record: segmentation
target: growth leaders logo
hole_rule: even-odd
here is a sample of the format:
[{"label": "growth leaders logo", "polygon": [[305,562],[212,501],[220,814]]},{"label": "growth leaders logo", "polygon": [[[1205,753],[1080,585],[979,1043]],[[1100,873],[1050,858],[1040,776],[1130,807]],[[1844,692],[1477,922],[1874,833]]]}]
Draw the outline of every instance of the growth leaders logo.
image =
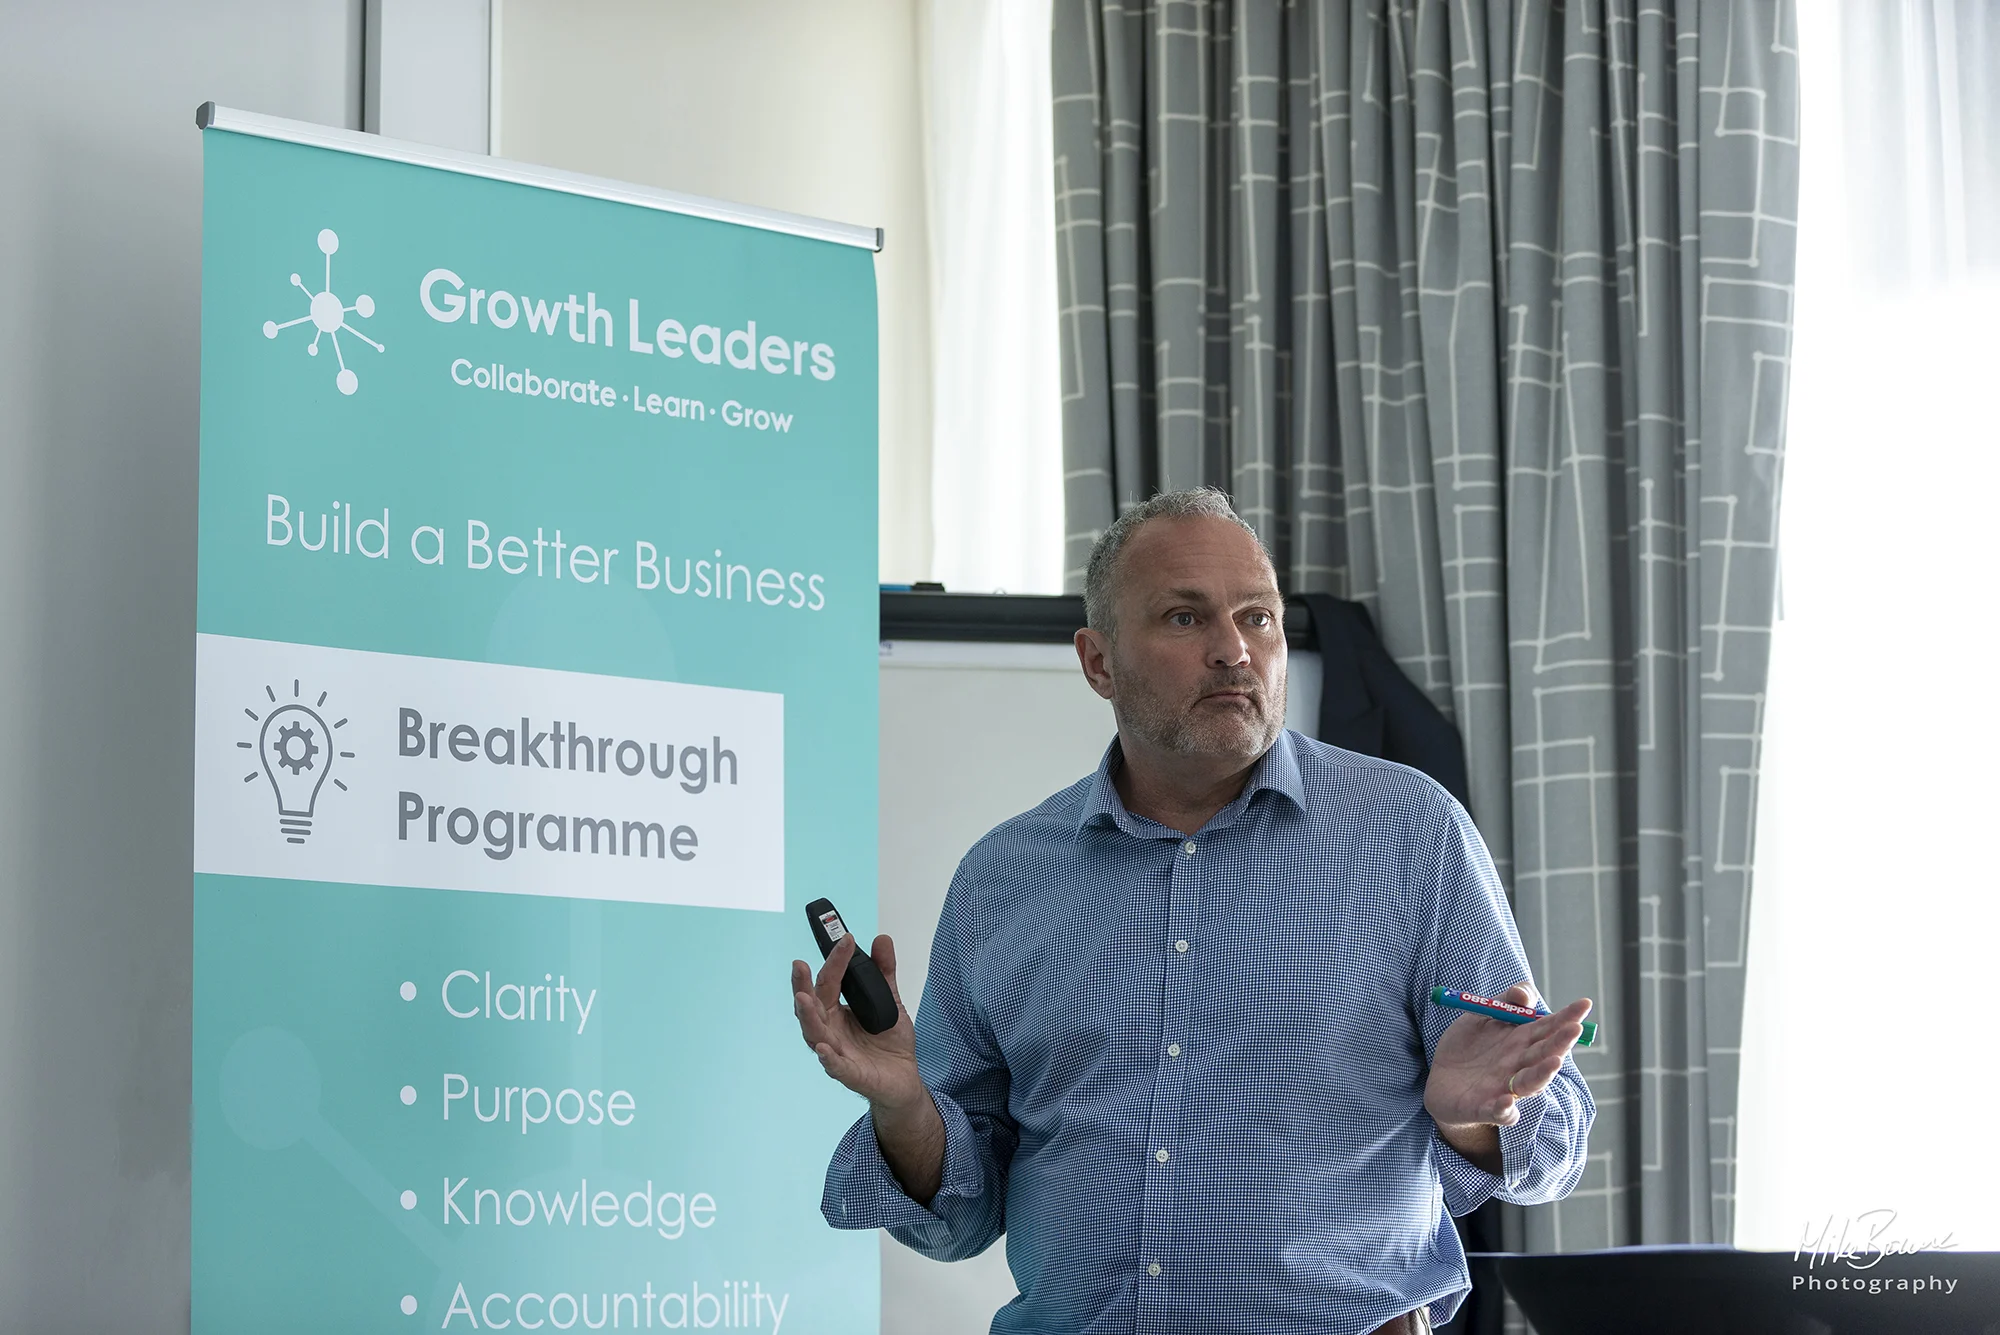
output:
[{"label": "growth leaders logo", "polygon": [[318,356],[322,337],[330,339],[339,368],[334,383],[343,395],[353,395],[359,386],[356,371],[346,366],[338,335],[345,331],[381,353],[385,347],[345,322],[351,313],[365,319],[373,315],[376,305],[368,294],[359,295],[352,306],[346,305],[332,292],[331,261],[339,246],[339,239],[332,229],[322,229],[317,235],[317,244],[325,259],[322,289],[315,294],[295,271],[289,281],[308,297],[308,314],[281,323],[268,320],[262,325],[266,339],[276,339],[280,331],[310,321],[315,329],[313,340],[306,348],[308,355]]},{"label": "growth leaders logo", "polygon": [[[270,685],[264,687],[268,703],[275,706],[262,715],[247,706],[243,712],[260,725],[255,741],[238,741],[237,748],[256,751],[262,767],[245,775],[244,783],[254,783],[261,775],[268,779],[277,802],[279,831],[288,843],[303,844],[310,833],[315,809],[335,758],[354,759],[353,751],[335,751],[334,733],[349,722],[345,717],[329,726],[321,714],[328,696],[322,691],[312,705],[302,704],[300,682],[293,680],[293,700],[281,703]],[[348,786],[336,777],[334,786],[344,792]]]}]

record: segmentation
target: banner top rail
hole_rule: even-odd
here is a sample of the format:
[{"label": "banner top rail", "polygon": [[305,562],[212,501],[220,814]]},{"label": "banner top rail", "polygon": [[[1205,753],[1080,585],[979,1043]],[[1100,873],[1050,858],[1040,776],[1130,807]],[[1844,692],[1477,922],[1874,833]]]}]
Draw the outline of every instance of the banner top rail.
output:
[{"label": "banner top rail", "polygon": [[631,205],[763,229],[880,252],[884,245],[883,229],[841,223],[654,188],[542,166],[223,107],[210,100],[196,109],[197,128],[262,137]]}]

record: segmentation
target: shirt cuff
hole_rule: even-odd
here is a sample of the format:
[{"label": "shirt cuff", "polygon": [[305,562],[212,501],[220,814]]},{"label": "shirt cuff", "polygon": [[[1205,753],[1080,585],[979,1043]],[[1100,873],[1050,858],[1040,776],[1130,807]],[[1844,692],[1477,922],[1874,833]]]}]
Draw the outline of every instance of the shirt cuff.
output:
[{"label": "shirt cuff", "polygon": [[1498,1127],[1502,1173],[1494,1175],[1467,1160],[1433,1126],[1433,1151],[1443,1185],[1447,1210],[1454,1217],[1470,1213],[1491,1197],[1519,1190],[1527,1181],[1533,1161],[1533,1146],[1549,1102],[1545,1091],[1515,1103],[1520,1115],[1514,1125]]},{"label": "shirt cuff", "polygon": [[882,1154],[870,1113],[864,1113],[842,1138],[829,1167],[821,1205],[822,1215],[832,1227],[846,1229],[890,1228],[907,1244],[920,1249],[942,1247],[950,1241],[949,1216],[955,1201],[980,1195],[985,1181],[974,1131],[964,1110],[948,1095],[931,1092],[945,1127],[945,1151],[941,1187],[928,1208],[908,1196]]}]

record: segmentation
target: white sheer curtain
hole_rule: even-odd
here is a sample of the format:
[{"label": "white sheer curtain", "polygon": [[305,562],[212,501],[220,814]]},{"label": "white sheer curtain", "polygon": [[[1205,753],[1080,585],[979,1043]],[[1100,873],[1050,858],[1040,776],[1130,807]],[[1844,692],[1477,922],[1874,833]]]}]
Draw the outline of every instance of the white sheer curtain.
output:
[{"label": "white sheer curtain", "polygon": [[1950,1234],[1959,1248],[2000,1248],[2000,1162],[1990,1129],[2000,1097],[2000,1064],[1992,1059],[1994,950],[2000,939],[2000,712],[1995,703],[1994,509],[2000,481],[2000,13],[1985,0],[1800,0],[1798,11],[1803,111],[1799,262],[1781,533],[1783,586],[1768,698],[1746,997],[1736,1243],[1792,1251],[1808,1229],[1893,1210],[1882,1238],[1918,1243]]},{"label": "white sheer curtain", "polygon": [[1060,593],[1063,529],[1050,80],[1050,0],[924,0],[922,31],[932,297],[933,400],[932,487],[934,574],[948,589],[971,592]]}]

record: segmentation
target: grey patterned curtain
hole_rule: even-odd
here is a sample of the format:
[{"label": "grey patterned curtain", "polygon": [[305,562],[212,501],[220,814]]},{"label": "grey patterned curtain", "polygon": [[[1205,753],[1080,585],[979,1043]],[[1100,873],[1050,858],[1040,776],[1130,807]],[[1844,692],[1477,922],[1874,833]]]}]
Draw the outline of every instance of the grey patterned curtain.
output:
[{"label": "grey patterned curtain", "polygon": [[1576,1053],[1600,1107],[1587,1177],[1565,1202],[1505,1215],[1508,1246],[1536,1250],[1730,1238],[1751,819],[1775,582],[1775,528],[1794,263],[1797,96],[1791,0],[1126,0],[1055,0],[1054,76],[1069,584],[1077,588],[1090,544],[1117,511],[1157,490],[1210,482],[1226,487],[1267,539],[1292,590],[1335,592],[1367,603],[1399,663],[1457,721],[1467,740],[1473,811],[1506,877],[1538,979],[1553,998],[1592,995],[1607,1026],[1599,1046]]}]

